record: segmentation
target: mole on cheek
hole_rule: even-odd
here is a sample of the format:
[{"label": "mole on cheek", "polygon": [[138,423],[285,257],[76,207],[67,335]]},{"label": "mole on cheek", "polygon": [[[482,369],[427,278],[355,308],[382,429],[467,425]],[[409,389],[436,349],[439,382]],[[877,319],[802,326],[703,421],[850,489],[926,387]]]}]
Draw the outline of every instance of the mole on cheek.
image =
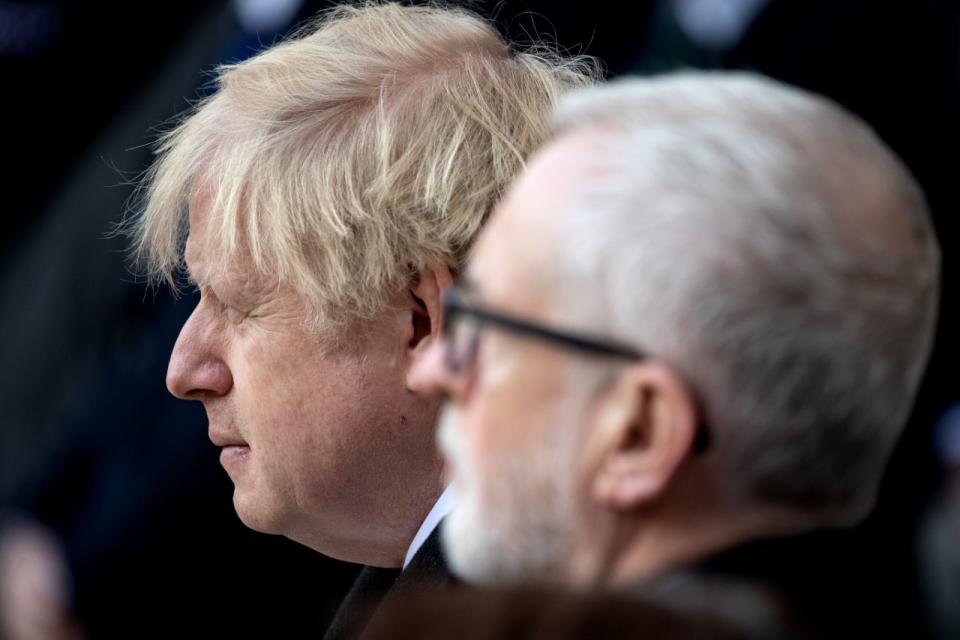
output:
[{"label": "mole on cheek", "polygon": [[400,418],[400,424],[403,425],[407,424],[407,417],[403,415],[401,415]]}]

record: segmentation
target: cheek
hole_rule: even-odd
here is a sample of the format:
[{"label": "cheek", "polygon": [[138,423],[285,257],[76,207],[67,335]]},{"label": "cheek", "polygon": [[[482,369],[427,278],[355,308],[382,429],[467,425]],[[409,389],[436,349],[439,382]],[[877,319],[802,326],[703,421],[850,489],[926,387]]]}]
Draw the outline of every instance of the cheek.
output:
[{"label": "cheek", "polygon": [[241,428],[247,430],[254,446],[260,444],[267,463],[273,466],[284,465],[274,473],[290,475],[301,484],[313,483],[325,486],[327,491],[346,491],[343,487],[334,487],[339,476],[354,477],[358,467],[397,447],[396,438],[404,434],[400,416],[407,416],[402,400],[403,383],[396,370],[369,356],[339,356],[326,354],[307,340],[288,340],[276,335],[272,340],[238,342],[238,380],[235,385]]},{"label": "cheek", "polygon": [[235,396],[234,402],[240,428],[253,442],[269,448],[283,458],[280,462],[291,464],[321,447],[320,451],[337,448],[338,430],[324,427],[337,425],[351,409],[352,391],[364,383],[352,368],[327,361],[318,348],[299,340],[287,340],[283,335],[246,337],[235,342],[234,386]]},{"label": "cheek", "polygon": [[487,462],[491,459],[485,440],[481,436],[483,432],[483,424],[477,421],[477,417],[448,404],[439,417],[438,444],[449,466],[450,480],[455,482],[460,501],[476,504],[482,500],[483,487],[490,477],[492,470],[487,468]]},{"label": "cheek", "polygon": [[452,438],[457,455],[458,461],[472,471],[483,472],[487,462],[495,458],[499,438],[496,432],[497,415],[490,405],[480,398],[462,411],[458,411],[455,425],[451,427]]},{"label": "cheek", "polygon": [[524,387],[518,383],[517,369],[509,353],[495,353],[483,350],[483,344],[478,362],[478,374],[469,391],[460,398],[455,410],[447,411],[452,419],[444,419],[444,427],[447,431],[445,448],[465,489],[473,493],[475,498],[486,502],[492,499],[491,490],[503,468],[504,461],[523,450],[524,441],[530,434],[530,398],[526,397]]},{"label": "cheek", "polygon": [[471,504],[471,510],[484,514],[492,521],[498,519],[496,515],[515,488],[503,485],[514,460],[525,458],[525,453],[516,437],[516,416],[501,412],[491,403],[479,402],[467,412],[451,431],[450,444],[456,469],[454,474],[466,501]]},{"label": "cheek", "polygon": [[[475,394],[470,398],[463,426],[464,439],[469,445],[467,463],[484,480],[483,487],[500,488],[501,498],[506,499],[522,488],[506,486],[504,478],[513,477],[522,478],[538,472],[552,479],[558,465],[571,469],[571,465],[578,462],[577,443],[587,419],[585,412],[586,392],[577,379],[571,382],[563,362],[550,361],[551,354],[544,354],[539,360],[532,360],[530,367],[515,366],[511,370],[504,366],[499,376],[477,386]],[[496,500],[491,494],[485,499]]]},{"label": "cheek", "polygon": [[528,398],[519,388],[514,386],[505,388],[485,398],[481,395],[477,397],[465,427],[466,436],[471,444],[471,449],[476,462],[494,467],[498,461],[506,456],[521,454],[536,445],[543,413],[537,409],[538,405],[535,399]]}]

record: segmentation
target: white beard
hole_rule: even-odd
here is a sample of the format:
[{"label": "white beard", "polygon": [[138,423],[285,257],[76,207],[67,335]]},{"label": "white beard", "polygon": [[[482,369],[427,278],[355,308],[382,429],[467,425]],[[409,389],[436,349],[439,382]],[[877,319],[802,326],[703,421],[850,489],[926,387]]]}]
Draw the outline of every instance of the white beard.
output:
[{"label": "white beard", "polygon": [[452,469],[457,505],[443,522],[441,534],[443,546],[453,572],[464,581],[480,585],[507,585],[525,582],[548,582],[556,580],[571,556],[573,544],[573,509],[572,488],[568,483],[573,474],[572,456],[562,459],[563,448],[555,439],[531,454],[519,451],[510,451],[495,460],[488,461],[485,478],[473,466],[460,428],[457,409],[447,404],[440,417],[438,435],[439,445]]}]

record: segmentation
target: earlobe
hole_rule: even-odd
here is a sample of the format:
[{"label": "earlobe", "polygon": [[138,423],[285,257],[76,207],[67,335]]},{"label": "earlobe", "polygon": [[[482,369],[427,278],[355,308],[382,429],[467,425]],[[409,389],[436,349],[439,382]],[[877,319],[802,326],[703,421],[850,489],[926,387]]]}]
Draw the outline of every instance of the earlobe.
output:
[{"label": "earlobe", "polygon": [[665,493],[691,451],[697,423],[695,408],[690,391],[675,372],[661,362],[643,362],[630,367],[621,374],[611,391],[603,400],[591,436],[596,442],[591,445],[595,458],[591,494],[594,501],[604,508],[620,511],[639,509],[654,503]]}]

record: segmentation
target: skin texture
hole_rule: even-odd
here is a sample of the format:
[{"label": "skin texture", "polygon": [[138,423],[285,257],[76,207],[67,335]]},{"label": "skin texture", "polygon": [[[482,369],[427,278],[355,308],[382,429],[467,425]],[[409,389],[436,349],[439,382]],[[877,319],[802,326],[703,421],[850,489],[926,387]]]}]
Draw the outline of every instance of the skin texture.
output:
[{"label": "skin texture", "polygon": [[413,393],[406,385],[406,371],[432,340],[431,330],[439,327],[439,284],[450,276],[445,269],[424,272],[411,289],[398,293],[395,305],[370,321],[357,321],[341,337],[321,336],[304,326],[309,307],[295,290],[255,270],[241,254],[226,266],[202,253],[206,204],[201,197],[191,200],[190,231],[185,256],[190,275],[200,290],[201,300],[183,328],[171,355],[167,376],[168,390],[179,398],[203,402],[208,417],[210,441],[223,449],[220,460],[235,486],[233,501],[240,520],[257,531],[284,535],[331,557],[378,566],[399,566],[410,541],[441,489],[439,457],[433,444],[433,427],[439,403]]}]

